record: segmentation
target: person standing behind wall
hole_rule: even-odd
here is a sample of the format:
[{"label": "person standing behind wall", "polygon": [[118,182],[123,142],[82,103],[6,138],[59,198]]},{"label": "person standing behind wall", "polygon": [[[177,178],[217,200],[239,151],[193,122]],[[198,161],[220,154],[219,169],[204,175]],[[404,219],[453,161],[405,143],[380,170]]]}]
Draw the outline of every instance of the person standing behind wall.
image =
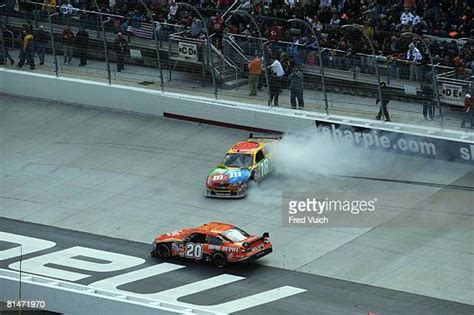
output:
[{"label": "person standing behind wall", "polygon": [[416,48],[414,43],[413,42],[409,44],[409,49],[407,53],[407,58],[410,62],[409,75],[409,80],[411,81],[416,80],[414,81],[419,81],[420,79],[420,71],[419,66],[423,58],[418,48]]},{"label": "person standing behind wall", "polygon": [[121,32],[119,32],[115,41],[114,44],[116,54],[117,64],[117,71],[120,72],[123,70],[125,70],[124,67],[125,56],[128,50],[128,45],[127,41],[123,36]]},{"label": "person standing behind wall", "polygon": [[29,65],[30,65],[30,69],[33,70],[35,69],[35,65],[33,56],[34,54],[34,41],[33,35],[32,35],[30,30],[28,29],[22,33],[22,45],[20,53],[20,58],[19,62],[17,66],[21,69],[25,62],[26,60]]},{"label": "person standing behind wall", "polygon": [[69,26],[65,26],[63,31],[62,34],[63,54],[64,58],[64,65],[68,66],[69,65],[71,64],[72,60],[73,51],[74,35]]},{"label": "person standing behind wall", "polygon": [[44,25],[40,25],[39,30],[36,36],[35,44],[36,46],[36,53],[38,56],[40,61],[40,65],[44,65],[45,60],[45,56],[46,46],[49,41],[50,36],[49,35],[44,29]]},{"label": "person standing behind wall", "polygon": [[76,35],[76,43],[78,54],[80,59],[80,63],[79,66],[86,66],[87,64],[87,59],[89,40],[89,34],[83,29],[82,25]]},{"label": "person standing behind wall", "polygon": [[472,110],[473,105],[474,101],[473,97],[469,94],[465,94],[464,105],[464,117],[461,124],[461,128],[467,128],[467,123],[469,123],[471,129],[474,129],[474,116]]},{"label": "person standing behind wall", "polygon": [[391,121],[388,110],[388,104],[390,100],[389,94],[388,94],[385,82],[380,83],[381,88],[382,98],[383,99],[377,98],[376,103],[377,105],[380,101],[382,103],[381,104],[378,115],[377,114],[376,119],[381,120],[383,114],[385,117],[385,121]]},{"label": "person standing behind wall", "polygon": [[257,86],[262,70],[262,60],[259,58],[257,53],[254,53],[254,58],[250,61],[248,65],[249,75],[249,89],[250,91],[249,96],[256,96],[257,94]]},{"label": "person standing behind wall", "polygon": [[269,79],[270,89],[270,94],[268,102],[268,106],[271,106],[273,101],[274,102],[274,106],[278,106],[278,100],[281,89],[282,84],[285,73],[282,65],[278,59],[278,56],[271,64],[268,68],[271,69],[271,74]]},{"label": "person standing behind wall", "polygon": [[423,115],[425,120],[429,119],[433,121],[434,113],[433,90],[430,83],[424,81],[422,89],[423,99],[424,97],[423,104]]},{"label": "person standing behind wall", "polygon": [[297,98],[298,102],[299,109],[303,109],[304,105],[303,95],[304,83],[304,76],[302,72],[295,66],[294,65],[292,73],[289,75],[290,99],[291,105],[293,109],[296,109],[296,100]]},{"label": "person standing behind wall", "polygon": [[1,55],[0,61],[0,65],[5,64],[8,59],[13,67],[14,63],[14,58],[10,55],[9,50],[9,43],[7,42],[13,42],[14,38],[14,36],[13,32],[6,28],[4,24],[0,21],[0,57]]}]

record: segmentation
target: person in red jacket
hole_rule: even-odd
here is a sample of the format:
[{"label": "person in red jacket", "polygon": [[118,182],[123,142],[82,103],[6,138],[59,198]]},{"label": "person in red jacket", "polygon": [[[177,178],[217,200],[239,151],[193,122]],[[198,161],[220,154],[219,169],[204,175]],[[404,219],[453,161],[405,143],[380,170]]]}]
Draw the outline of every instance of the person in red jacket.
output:
[{"label": "person in red jacket", "polygon": [[267,36],[270,41],[278,41],[282,40],[283,36],[283,34],[282,27],[277,24],[277,22],[274,22],[272,26],[267,30]]},{"label": "person in red jacket", "polygon": [[74,34],[71,30],[69,26],[65,26],[62,35],[63,52],[64,58],[64,65],[70,65],[72,61],[73,48],[73,44],[75,39],[75,35]]},{"label": "person in red jacket", "polygon": [[464,112],[465,114],[461,124],[461,128],[467,128],[467,123],[469,122],[471,130],[472,129],[474,129],[474,116],[472,110],[474,99],[470,94],[466,94],[465,96],[464,103]]}]

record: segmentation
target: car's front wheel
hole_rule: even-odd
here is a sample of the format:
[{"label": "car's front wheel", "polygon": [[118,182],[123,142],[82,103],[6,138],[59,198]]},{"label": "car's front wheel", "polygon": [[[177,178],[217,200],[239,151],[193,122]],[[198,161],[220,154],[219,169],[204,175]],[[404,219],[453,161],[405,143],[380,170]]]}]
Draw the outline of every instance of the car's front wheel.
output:
[{"label": "car's front wheel", "polygon": [[215,266],[220,268],[224,267],[227,261],[226,257],[223,253],[219,252],[217,252],[212,255],[212,262]]},{"label": "car's front wheel", "polygon": [[155,251],[155,255],[160,258],[163,259],[165,259],[170,258],[171,254],[171,252],[169,246],[166,244],[157,244]]}]

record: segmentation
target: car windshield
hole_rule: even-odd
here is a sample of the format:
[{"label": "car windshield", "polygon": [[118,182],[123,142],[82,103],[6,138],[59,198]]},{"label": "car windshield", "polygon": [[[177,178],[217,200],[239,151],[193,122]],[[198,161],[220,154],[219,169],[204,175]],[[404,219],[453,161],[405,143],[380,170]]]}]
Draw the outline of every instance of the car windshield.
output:
[{"label": "car windshield", "polygon": [[252,155],[248,154],[232,153],[226,155],[224,159],[223,164],[228,167],[234,167],[243,168],[252,166]]},{"label": "car windshield", "polygon": [[237,228],[232,228],[234,229],[230,229],[222,233],[221,234],[233,242],[241,242],[250,236],[249,235],[249,234],[242,230]]}]

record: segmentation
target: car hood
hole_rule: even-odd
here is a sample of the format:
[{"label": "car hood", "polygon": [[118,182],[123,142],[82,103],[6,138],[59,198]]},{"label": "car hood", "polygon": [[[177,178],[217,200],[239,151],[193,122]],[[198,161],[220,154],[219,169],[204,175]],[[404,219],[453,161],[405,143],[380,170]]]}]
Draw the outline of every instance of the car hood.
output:
[{"label": "car hood", "polygon": [[247,182],[250,178],[251,173],[249,169],[245,168],[236,168],[220,167],[216,167],[209,173],[207,181],[211,186],[218,185],[230,185],[234,184]]}]

